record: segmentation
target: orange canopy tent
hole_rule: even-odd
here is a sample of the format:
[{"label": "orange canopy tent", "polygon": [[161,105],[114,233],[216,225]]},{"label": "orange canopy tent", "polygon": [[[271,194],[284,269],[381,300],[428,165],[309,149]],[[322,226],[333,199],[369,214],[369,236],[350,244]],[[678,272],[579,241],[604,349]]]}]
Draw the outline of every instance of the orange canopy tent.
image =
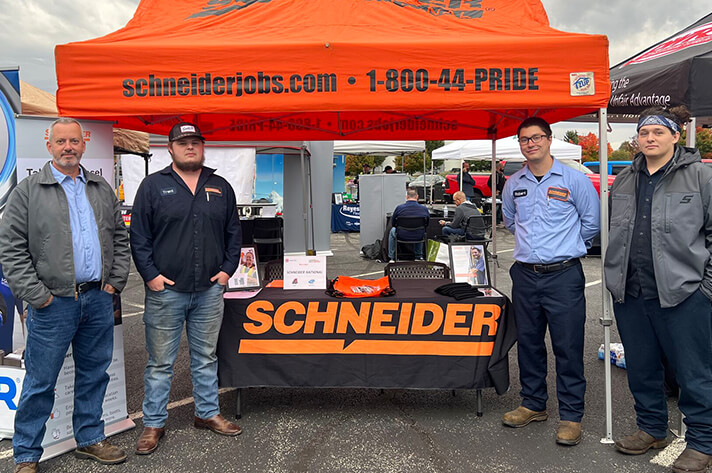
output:
[{"label": "orange canopy tent", "polygon": [[195,121],[210,140],[294,140],[479,139],[512,135],[523,117],[538,114],[553,123],[606,107],[609,98],[608,45],[606,36],[564,33],[549,27],[547,14],[538,0],[185,0],[142,0],[132,20],[123,28],[102,38],[56,46],[59,114],[81,118],[114,120],[120,127],[164,134],[179,120]]},{"label": "orange canopy tent", "polygon": [[[610,94],[608,44],[606,36],[564,33],[550,27],[545,10],[538,0],[142,0],[132,20],[123,28],[102,38],[56,46],[59,114],[79,118],[114,120],[121,127],[167,135],[172,125],[182,120],[196,122],[208,139],[224,141],[494,139],[513,135],[523,117],[538,115],[552,123],[598,111],[603,153],[605,153],[605,111]],[[607,440],[611,440],[611,395],[607,399]],[[603,189],[602,221],[607,221],[607,190]],[[610,394],[610,366],[606,366],[606,386]],[[606,345],[610,343],[610,327],[605,325]],[[608,244],[604,227],[602,246]]]}]

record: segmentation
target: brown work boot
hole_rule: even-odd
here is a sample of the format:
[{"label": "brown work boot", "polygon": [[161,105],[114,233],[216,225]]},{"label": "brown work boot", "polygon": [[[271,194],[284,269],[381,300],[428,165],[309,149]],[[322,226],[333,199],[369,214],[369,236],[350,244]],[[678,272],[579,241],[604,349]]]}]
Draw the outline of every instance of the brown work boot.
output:
[{"label": "brown work boot", "polygon": [[517,428],[523,427],[534,421],[545,421],[548,419],[548,415],[546,411],[533,411],[523,406],[520,406],[516,409],[506,413],[503,417],[503,424],[510,427]]},{"label": "brown work boot", "polygon": [[556,443],[561,445],[570,446],[574,446],[580,443],[582,436],[581,422],[564,421],[560,421],[557,431]]},{"label": "brown work boot", "polygon": [[220,413],[208,419],[202,419],[196,416],[194,419],[194,427],[201,429],[208,429],[216,433],[227,436],[236,436],[242,434],[242,429],[237,425],[224,418]]},{"label": "brown work boot", "polygon": [[24,462],[15,465],[14,473],[36,473],[39,469],[38,462]]},{"label": "brown work boot", "polygon": [[676,473],[704,473],[710,465],[712,467],[712,455],[708,455],[687,447],[672,465],[672,470]]},{"label": "brown work boot", "polygon": [[615,447],[617,451],[631,455],[638,455],[646,453],[650,449],[661,449],[667,447],[667,438],[657,439],[646,432],[641,430],[639,430],[633,434],[626,436],[615,441]]},{"label": "brown work boot", "polygon": [[161,427],[162,428],[145,427],[137,443],[136,454],[141,455],[149,455],[157,449],[159,441],[165,434],[165,428]]},{"label": "brown work boot", "polygon": [[78,448],[74,451],[77,458],[94,460],[103,464],[116,464],[124,462],[128,456],[121,448],[111,445],[108,441],[104,440],[97,443],[84,447]]}]

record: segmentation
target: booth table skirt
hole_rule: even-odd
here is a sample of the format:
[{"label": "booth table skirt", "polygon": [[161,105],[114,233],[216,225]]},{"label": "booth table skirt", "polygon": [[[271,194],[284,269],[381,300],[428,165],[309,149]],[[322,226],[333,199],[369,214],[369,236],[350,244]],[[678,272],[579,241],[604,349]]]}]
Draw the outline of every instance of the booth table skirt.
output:
[{"label": "booth table skirt", "polygon": [[436,294],[433,290],[447,280],[393,280],[396,296],[378,298],[336,299],[318,290],[286,290],[266,287],[254,299],[225,299],[225,314],[218,344],[219,384],[225,387],[353,387],[376,388],[466,389],[494,387],[498,393],[505,393],[509,386],[508,353],[515,340],[515,330],[507,299],[499,295],[458,300]]},{"label": "booth table skirt", "polygon": [[358,204],[332,204],[331,211],[331,233],[342,232],[360,232],[360,208]]}]

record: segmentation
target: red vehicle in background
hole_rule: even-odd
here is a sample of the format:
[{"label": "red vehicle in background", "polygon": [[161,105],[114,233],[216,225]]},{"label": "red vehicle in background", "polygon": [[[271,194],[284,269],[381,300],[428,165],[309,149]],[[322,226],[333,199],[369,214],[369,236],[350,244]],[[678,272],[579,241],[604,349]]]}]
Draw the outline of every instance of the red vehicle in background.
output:
[{"label": "red vehicle in background", "polygon": [[[480,198],[485,197],[491,197],[491,191],[487,183],[491,173],[470,173],[476,183],[474,187],[475,192]],[[561,160],[562,163],[583,173],[589,178],[600,197],[600,174],[595,173],[586,167],[575,161],[569,160]],[[444,198],[446,203],[451,203],[453,194],[459,190],[459,185],[458,174],[448,174],[446,177],[446,185]],[[504,173],[507,179],[524,165],[527,161],[502,161],[505,162]],[[613,183],[615,176],[609,174],[608,179],[609,188]]]}]

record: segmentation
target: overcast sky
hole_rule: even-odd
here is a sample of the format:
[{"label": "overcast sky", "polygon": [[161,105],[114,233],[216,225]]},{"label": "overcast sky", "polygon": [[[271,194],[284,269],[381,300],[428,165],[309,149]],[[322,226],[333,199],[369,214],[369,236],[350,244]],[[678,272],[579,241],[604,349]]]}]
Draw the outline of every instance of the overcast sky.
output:
[{"label": "overcast sky", "polygon": [[[21,79],[39,88],[56,93],[53,49],[55,45],[85,40],[105,35],[123,26],[132,16],[140,0],[0,0],[0,61],[0,66],[19,66]],[[603,34],[608,36],[610,44],[610,64],[614,65],[683,28],[712,12],[712,3],[708,0],[682,0],[679,4],[666,0],[600,0],[596,2],[580,0],[541,0],[548,14],[551,26],[562,31]],[[614,145],[627,138],[630,133],[618,124],[610,138]],[[555,135],[561,139],[566,129],[587,130],[586,125],[566,125],[555,126]]]}]

